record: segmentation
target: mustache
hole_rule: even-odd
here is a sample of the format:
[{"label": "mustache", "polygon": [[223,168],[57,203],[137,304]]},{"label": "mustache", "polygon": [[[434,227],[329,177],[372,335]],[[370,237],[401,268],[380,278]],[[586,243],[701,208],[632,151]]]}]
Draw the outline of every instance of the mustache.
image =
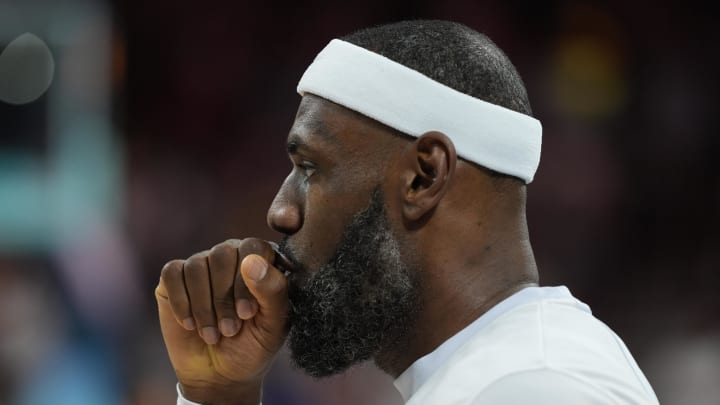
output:
[{"label": "mustache", "polygon": [[279,269],[287,273],[299,273],[297,272],[305,273],[306,269],[298,259],[289,243],[289,239],[286,235],[279,243],[271,243],[276,255],[274,265]]}]

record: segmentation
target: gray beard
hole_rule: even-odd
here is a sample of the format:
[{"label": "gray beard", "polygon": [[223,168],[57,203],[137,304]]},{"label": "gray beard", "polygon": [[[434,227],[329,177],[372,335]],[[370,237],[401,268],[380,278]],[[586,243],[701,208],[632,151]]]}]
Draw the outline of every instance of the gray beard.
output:
[{"label": "gray beard", "polygon": [[[383,368],[377,358],[379,353],[389,354],[402,343],[412,326],[419,306],[417,273],[402,261],[396,237],[392,234],[386,214],[381,193],[378,187],[373,193],[368,207],[357,214],[346,228],[332,258],[316,272],[304,270],[291,274],[289,291],[290,305],[288,342],[293,362],[311,376],[324,377],[339,373],[360,362],[376,357],[376,363]],[[285,238],[280,245],[280,251],[298,265]]]}]

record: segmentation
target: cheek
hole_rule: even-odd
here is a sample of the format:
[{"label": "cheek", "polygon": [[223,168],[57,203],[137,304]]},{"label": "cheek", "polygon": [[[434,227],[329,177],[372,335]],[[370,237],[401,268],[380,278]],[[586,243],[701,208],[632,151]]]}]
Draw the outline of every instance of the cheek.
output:
[{"label": "cheek", "polygon": [[299,251],[305,264],[311,268],[316,268],[327,263],[334,254],[345,229],[352,220],[355,214],[365,208],[369,201],[369,192],[364,193],[339,187],[330,189],[309,186],[305,198],[303,225],[301,231],[297,234],[296,247]]},{"label": "cheek", "polygon": [[309,256],[308,261],[314,269],[327,262],[333,254],[338,241],[342,233],[344,221],[341,214],[342,206],[338,206],[332,199],[316,198],[311,197],[307,199],[305,212],[304,225],[300,235],[304,248]]},{"label": "cheek", "polygon": [[299,197],[303,203],[303,217],[301,229],[291,238],[299,260],[308,268],[315,269],[327,263],[334,255],[345,230],[356,214],[368,207],[373,190],[384,181],[383,164],[375,155],[355,150],[347,159],[340,161],[333,167],[324,171],[320,169],[317,174],[302,186]]}]

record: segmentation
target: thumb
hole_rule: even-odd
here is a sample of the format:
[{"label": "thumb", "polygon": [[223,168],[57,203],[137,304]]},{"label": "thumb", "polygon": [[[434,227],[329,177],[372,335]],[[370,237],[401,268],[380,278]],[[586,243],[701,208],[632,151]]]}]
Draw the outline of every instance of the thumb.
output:
[{"label": "thumb", "polygon": [[241,264],[241,275],[249,291],[254,297],[258,304],[259,310],[259,314],[271,320],[283,321],[283,324],[287,318],[289,304],[287,290],[288,283],[284,274],[274,266],[270,265],[266,259],[256,254],[250,254],[244,258]]}]

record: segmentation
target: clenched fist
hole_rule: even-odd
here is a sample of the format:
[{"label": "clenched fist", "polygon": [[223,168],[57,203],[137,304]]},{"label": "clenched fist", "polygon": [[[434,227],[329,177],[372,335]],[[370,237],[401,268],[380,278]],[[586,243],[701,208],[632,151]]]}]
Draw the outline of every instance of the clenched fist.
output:
[{"label": "clenched fist", "polygon": [[185,397],[190,400],[210,404],[259,404],[261,397],[262,381],[287,334],[288,307],[287,280],[283,272],[273,265],[280,258],[269,242],[253,238],[241,240],[229,240],[186,259],[170,261],[163,267],[156,295],[162,332],[169,355]]}]

